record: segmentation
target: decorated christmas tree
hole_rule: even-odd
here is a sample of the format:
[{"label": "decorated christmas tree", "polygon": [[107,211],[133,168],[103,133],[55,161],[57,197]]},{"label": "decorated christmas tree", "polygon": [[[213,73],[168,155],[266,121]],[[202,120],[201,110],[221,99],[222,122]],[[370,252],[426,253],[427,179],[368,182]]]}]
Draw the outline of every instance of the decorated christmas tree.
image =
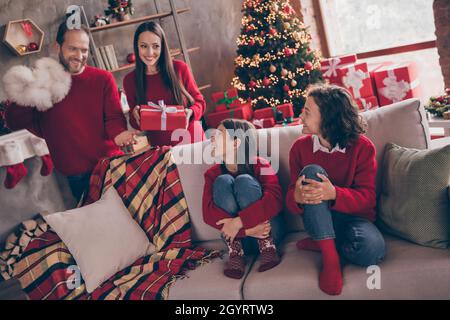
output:
[{"label": "decorated christmas tree", "polygon": [[303,23],[296,17],[296,13],[290,4],[288,0],[244,0],[241,34],[237,39],[238,48],[235,63],[235,77],[232,84],[239,92],[239,96],[244,99],[250,98],[254,109],[273,107],[286,103],[293,103],[296,117],[300,113],[305,101],[305,90],[310,84],[322,81],[320,66],[321,53],[310,48],[311,37]]}]

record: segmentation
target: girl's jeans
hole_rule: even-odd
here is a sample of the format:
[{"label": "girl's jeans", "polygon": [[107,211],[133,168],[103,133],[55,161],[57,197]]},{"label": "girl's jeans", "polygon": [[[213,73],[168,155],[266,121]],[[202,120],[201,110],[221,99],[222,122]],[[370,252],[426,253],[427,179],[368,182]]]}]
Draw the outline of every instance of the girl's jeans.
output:
[{"label": "girl's jeans", "polygon": [[[329,209],[329,201],[323,201],[322,203],[314,205],[304,205],[303,221],[306,230],[313,240],[336,239],[336,246],[341,258],[343,258],[349,262],[357,265],[364,266],[375,265],[382,261],[385,255],[385,243],[382,235],[375,225],[365,218],[357,216],[334,211]],[[303,175],[307,178],[318,181],[322,181],[317,175],[317,172],[327,176],[326,171],[321,167],[317,165],[307,165],[301,172],[299,176]]]},{"label": "girl's jeans", "polygon": [[[252,176],[248,174],[242,174],[236,177],[236,178],[229,174],[224,174],[217,177],[213,185],[213,200],[216,206],[222,209],[230,215],[230,217],[237,217],[239,212],[240,211],[248,207],[255,202],[261,199],[263,192],[260,183]],[[258,252],[258,245],[255,237],[247,237],[242,239],[244,250],[246,254],[254,254]],[[279,215],[270,221],[271,225],[271,231],[275,244],[277,244],[281,237],[281,224]],[[258,215],[258,212],[253,213]]]}]

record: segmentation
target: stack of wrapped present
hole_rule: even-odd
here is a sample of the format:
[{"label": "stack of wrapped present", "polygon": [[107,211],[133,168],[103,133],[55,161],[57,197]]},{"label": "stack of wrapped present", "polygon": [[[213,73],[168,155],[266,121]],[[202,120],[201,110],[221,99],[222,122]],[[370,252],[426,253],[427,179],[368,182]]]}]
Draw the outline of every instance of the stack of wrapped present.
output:
[{"label": "stack of wrapped present", "polygon": [[369,64],[358,61],[355,54],[348,55],[326,59],[321,62],[321,69],[324,77],[330,83],[342,86],[348,89],[353,96],[361,111],[366,111],[414,97],[420,96],[420,87],[416,69],[416,64],[413,62],[405,62],[396,64],[389,62],[385,62]]}]

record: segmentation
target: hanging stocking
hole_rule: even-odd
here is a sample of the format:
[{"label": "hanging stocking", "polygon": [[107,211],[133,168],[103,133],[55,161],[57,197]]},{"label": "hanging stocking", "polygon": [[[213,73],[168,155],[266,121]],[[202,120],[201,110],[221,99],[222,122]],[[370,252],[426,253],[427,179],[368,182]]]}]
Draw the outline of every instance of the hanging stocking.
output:
[{"label": "hanging stocking", "polygon": [[6,167],[7,173],[6,178],[4,182],[4,186],[8,189],[10,189],[14,188],[27,173],[27,169],[24,165],[23,163],[13,165],[9,166]]},{"label": "hanging stocking", "polygon": [[33,137],[30,139],[35,155],[41,158],[42,162],[42,166],[40,172],[41,176],[47,176],[51,174],[53,169],[53,162],[50,156],[49,151],[45,142],[43,139],[37,137]]},{"label": "hanging stocking", "polygon": [[13,141],[8,141],[0,145],[0,166],[6,166],[6,178],[4,182],[4,186],[8,189],[14,188],[27,173],[27,168],[23,165],[24,157],[21,147],[17,142]]}]

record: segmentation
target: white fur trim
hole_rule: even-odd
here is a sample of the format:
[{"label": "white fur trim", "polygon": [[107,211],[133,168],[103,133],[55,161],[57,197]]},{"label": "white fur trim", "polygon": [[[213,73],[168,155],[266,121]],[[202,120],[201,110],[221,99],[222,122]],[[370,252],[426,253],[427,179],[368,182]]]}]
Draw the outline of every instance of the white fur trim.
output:
[{"label": "white fur trim", "polygon": [[39,157],[49,154],[49,151],[46,143],[45,140],[35,136],[34,137],[30,137],[30,142],[34,151],[35,155]]},{"label": "white fur trim", "polygon": [[55,104],[63,100],[69,92],[71,85],[71,76],[59,62],[51,58],[42,58],[36,61],[35,68],[31,69],[25,66],[15,66],[6,72],[3,78],[4,87],[8,99],[22,106],[36,107],[40,111],[45,111],[49,109]]},{"label": "white fur trim", "polygon": [[20,144],[14,141],[8,141],[0,145],[0,166],[7,166],[17,164],[24,162],[24,155],[21,148]]}]

